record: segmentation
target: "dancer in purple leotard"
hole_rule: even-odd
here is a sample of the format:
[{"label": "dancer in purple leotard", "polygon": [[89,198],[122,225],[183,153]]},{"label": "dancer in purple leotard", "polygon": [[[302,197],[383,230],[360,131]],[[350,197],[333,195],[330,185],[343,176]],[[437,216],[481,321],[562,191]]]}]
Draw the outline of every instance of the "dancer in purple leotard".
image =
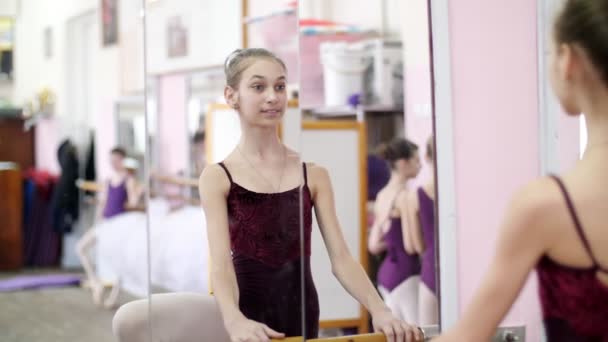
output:
[{"label": "dancer in purple leotard", "polygon": [[[143,188],[137,181],[135,177],[135,172],[138,167],[136,160],[126,157],[126,153],[124,149],[117,147],[111,151],[110,160],[114,174],[105,186],[100,195],[101,200],[98,206],[97,220],[104,219],[108,219],[121,214],[126,211],[129,207],[135,207],[139,201],[143,192]],[[96,305],[100,305],[103,294],[104,287],[94,270],[88,253],[96,242],[96,233],[94,228],[90,229],[81,237],[76,246],[77,254],[85,271],[88,281],[92,291],[93,300]],[[110,308],[114,306],[118,297],[120,287],[115,283],[104,303],[105,307]]]},{"label": "dancer in purple leotard", "polygon": [[410,141],[403,139],[396,139],[381,148],[381,155],[389,164],[391,171],[391,176],[388,183],[378,194],[374,210],[376,219],[372,227],[369,239],[368,246],[371,253],[376,254],[386,251],[386,256],[379,269],[377,277],[378,288],[388,306],[390,307],[394,314],[408,321],[418,322],[418,286],[420,270],[419,256],[415,253],[410,235],[406,230],[409,224],[401,222],[407,220],[406,210],[407,198],[406,183],[417,175],[420,169],[420,159],[418,153],[418,147]]},{"label": "dancer in purple leotard", "polygon": [[[417,191],[411,193],[408,199],[408,214],[413,240],[413,244],[414,248],[421,258],[421,281],[419,285],[418,298],[418,306],[419,324],[424,325],[433,325],[438,323],[438,304],[436,288],[435,245],[435,211],[434,207],[435,187],[434,176],[431,176],[427,183],[417,189]],[[433,138],[431,137],[427,142],[425,158],[432,171],[434,170],[434,153]]]}]

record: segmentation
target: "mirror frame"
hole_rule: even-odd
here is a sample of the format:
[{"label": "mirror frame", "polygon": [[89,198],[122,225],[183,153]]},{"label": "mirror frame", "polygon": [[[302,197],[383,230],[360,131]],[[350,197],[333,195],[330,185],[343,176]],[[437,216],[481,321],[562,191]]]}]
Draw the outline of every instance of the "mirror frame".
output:
[{"label": "mirror frame", "polygon": [[433,102],[436,157],[436,216],[436,222],[438,242],[439,283],[440,327],[442,331],[454,325],[458,319],[459,309],[457,222],[454,165],[454,144],[452,96],[452,82],[449,9],[449,0],[427,0],[430,12],[430,26],[431,34]]}]

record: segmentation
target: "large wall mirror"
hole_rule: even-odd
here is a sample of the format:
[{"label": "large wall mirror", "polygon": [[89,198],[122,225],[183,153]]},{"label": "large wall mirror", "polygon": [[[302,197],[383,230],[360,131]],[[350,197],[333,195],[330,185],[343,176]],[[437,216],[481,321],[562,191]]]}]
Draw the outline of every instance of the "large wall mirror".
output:
[{"label": "large wall mirror", "polygon": [[584,117],[570,117],[564,114],[560,105],[550,86],[548,69],[550,61],[552,24],[556,15],[563,5],[564,1],[552,1],[538,0],[539,37],[538,46],[539,70],[538,68],[540,122],[541,172],[546,174],[564,171],[572,165],[585,151],[587,138]]},{"label": "large wall mirror", "polygon": [[[147,80],[154,80],[154,86],[147,85],[146,103],[156,108],[154,118],[148,112],[147,125],[156,129],[147,135],[156,147],[155,159],[149,158],[149,256],[151,297],[123,315],[124,322],[135,313],[149,317],[151,340],[196,340],[202,336],[221,342],[247,325],[262,321],[278,332],[297,339],[328,338],[373,332],[371,313],[354,298],[374,294],[396,317],[432,331],[439,328],[437,289],[433,117],[429,10],[425,1],[361,1],[358,5],[336,0],[197,2],[183,0],[170,5],[162,1],[145,2]],[[345,275],[351,267],[357,268],[357,278]],[[330,222],[334,209],[338,224]]]},{"label": "large wall mirror", "polygon": [[[437,252],[435,206],[432,64],[429,9],[426,1],[360,1],[355,7],[352,2],[299,0],[300,29],[300,103],[302,111],[302,129],[300,143],[303,160],[327,170],[333,186],[336,213],[340,228],[351,255],[365,270],[380,295],[396,317],[416,325],[424,326],[429,335],[438,330],[439,317]],[[367,333],[373,330],[370,313],[351,294],[336,270],[341,262],[331,258],[326,248],[333,243],[323,232],[336,227],[322,227],[317,223],[323,215],[322,203],[315,203],[316,218],[313,226],[311,267],[320,305],[320,338]]]},{"label": "large wall mirror", "polygon": [[[304,173],[298,150],[301,119],[297,101],[298,67],[297,7],[289,2],[260,0],[214,2],[216,1],[147,1],[145,11],[147,79],[156,82],[146,93],[147,103],[155,103],[156,116],[147,115],[148,127],[157,127],[151,139],[158,148],[156,159],[148,159],[150,198],[148,209],[150,249],[150,281],[151,295],[147,301],[125,308],[123,319],[151,312],[150,336],[153,341],[175,340],[184,341],[198,340],[225,341],[232,332],[247,323],[247,319],[264,322],[290,337],[302,336],[301,311],[301,274],[307,268],[300,230],[301,209],[310,208],[310,199],[301,197]],[[238,290],[238,297],[233,297],[233,288]],[[244,48],[265,49],[237,51]]]}]

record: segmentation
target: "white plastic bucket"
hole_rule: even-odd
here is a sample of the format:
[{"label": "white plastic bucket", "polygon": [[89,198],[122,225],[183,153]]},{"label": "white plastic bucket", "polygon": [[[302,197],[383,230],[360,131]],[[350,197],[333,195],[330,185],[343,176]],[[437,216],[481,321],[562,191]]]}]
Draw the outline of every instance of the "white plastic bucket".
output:
[{"label": "white plastic bucket", "polygon": [[361,46],[353,46],[344,42],[326,42],[321,44],[320,50],[321,60],[323,67],[325,102],[325,106],[342,106],[348,104],[348,98],[355,94],[359,94],[363,97],[364,87],[363,83],[365,71],[371,66],[372,56],[370,52]]},{"label": "white plastic bucket", "polygon": [[368,73],[364,75],[364,83],[366,87],[364,91],[365,95],[364,103],[368,105],[378,105],[390,107],[403,107],[403,47],[401,41],[387,41],[381,38],[377,38],[353,43],[352,45],[370,52],[373,60],[372,67],[368,69]]}]

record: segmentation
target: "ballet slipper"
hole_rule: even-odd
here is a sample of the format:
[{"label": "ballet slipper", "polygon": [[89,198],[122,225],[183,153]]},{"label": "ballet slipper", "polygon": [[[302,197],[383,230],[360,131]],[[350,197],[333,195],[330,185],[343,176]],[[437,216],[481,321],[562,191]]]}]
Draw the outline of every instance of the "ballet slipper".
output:
[{"label": "ballet slipper", "polygon": [[91,282],[90,285],[92,292],[93,301],[96,306],[101,306],[103,294],[104,294],[104,285],[98,282]]},{"label": "ballet slipper", "polygon": [[117,303],[120,291],[120,283],[117,283],[113,285],[109,295],[108,296],[104,302],[104,308],[109,309],[113,309],[117,308]]}]

